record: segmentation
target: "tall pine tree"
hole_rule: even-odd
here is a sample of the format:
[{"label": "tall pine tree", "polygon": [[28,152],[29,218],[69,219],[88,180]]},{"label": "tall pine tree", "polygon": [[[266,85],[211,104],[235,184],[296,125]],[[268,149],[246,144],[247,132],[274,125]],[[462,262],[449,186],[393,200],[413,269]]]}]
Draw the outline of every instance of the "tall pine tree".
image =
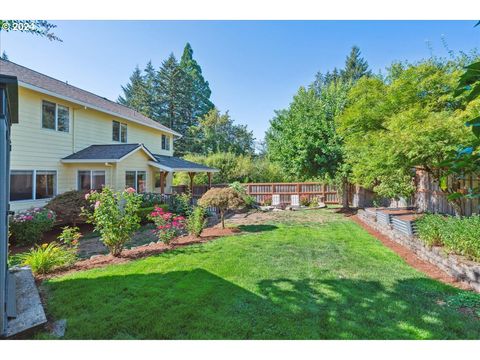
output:
[{"label": "tall pine tree", "polygon": [[371,72],[369,69],[368,62],[361,56],[361,52],[358,46],[353,46],[350,53],[347,58],[345,62],[345,66],[341,73],[342,79],[346,82],[355,82],[359,79],[364,76],[370,76]]},{"label": "tall pine tree", "polygon": [[117,102],[121,104],[131,108],[147,116],[151,116],[151,110],[149,104],[148,94],[144,78],[141,71],[137,65],[132,75],[130,76],[128,85],[122,86],[123,94],[119,96]]}]

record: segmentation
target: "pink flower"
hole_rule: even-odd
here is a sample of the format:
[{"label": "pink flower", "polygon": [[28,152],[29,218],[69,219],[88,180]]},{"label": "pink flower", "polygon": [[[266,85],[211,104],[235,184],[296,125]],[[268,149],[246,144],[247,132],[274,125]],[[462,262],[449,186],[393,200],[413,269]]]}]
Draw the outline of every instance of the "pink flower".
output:
[{"label": "pink flower", "polygon": [[25,219],[29,221],[33,219],[33,216],[29,215],[30,216],[26,216]]},{"label": "pink flower", "polygon": [[96,210],[100,205],[101,204],[100,201],[96,201],[94,206]]},{"label": "pink flower", "polygon": [[130,187],[126,189],[126,192],[131,193],[135,193],[136,191],[134,188]]},{"label": "pink flower", "polygon": [[48,213],[47,216],[50,220],[52,218],[52,214],[50,213]]},{"label": "pink flower", "polygon": [[90,193],[86,193],[88,194],[85,194],[85,200],[88,200],[91,194]]}]

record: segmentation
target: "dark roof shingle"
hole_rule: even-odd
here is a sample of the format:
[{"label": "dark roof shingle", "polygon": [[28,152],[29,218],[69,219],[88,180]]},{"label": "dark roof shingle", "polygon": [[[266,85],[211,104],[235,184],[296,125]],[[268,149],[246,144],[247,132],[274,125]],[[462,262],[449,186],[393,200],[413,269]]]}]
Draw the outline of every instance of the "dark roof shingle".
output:
[{"label": "dark roof shingle", "polygon": [[76,101],[107,112],[112,113],[122,118],[136,122],[143,125],[165,131],[181,137],[180,134],[132,109],[107,99],[48,76],[12,62],[0,59],[0,74],[14,76],[21,82],[32,85],[38,88],[66,97],[74,102]]},{"label": "dark roof shingle", "polygon": [[61,160],[116,160],[120,159],[134,150],[141,146],[141,144],[106,144],[104,145],[92,145],[88,147],[70,155]]}]

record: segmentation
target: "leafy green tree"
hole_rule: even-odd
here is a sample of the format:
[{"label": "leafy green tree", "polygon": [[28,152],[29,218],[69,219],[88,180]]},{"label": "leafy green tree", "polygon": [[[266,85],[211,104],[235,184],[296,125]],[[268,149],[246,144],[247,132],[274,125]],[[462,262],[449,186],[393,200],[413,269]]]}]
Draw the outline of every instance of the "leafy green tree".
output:
[{"label": "leafy green tree", "polygon": [[353,181],[384,196],[396,198],[413,194],[415,187],[412,181],[414,167],[422,167],[439,181],[439,165],[458,148],[459,140],[469,144],[473,139],[466,129],[460,126],[473,109],[465,98],[455,96],[454,91],[461,66],[465,59],[457,58],[453,60],[430,59],[419,63],[393,67],[394,73],[387,76],[388,81],[378,78],[364,77],[355,84],[348,95],[348,105],[338,120],[338,128],[345,141],[345,155],[347,163],[351,166]]},{"label": "leafy green tree", "polygon": [[205,154],[224,152],[230,152],[236,154],[253,154],[254,150],[254,140],[253,133],[247,129],[246,125],[235,125],[228,112],[221,114],[217,108],[213,108],[199,120],[199,125],[190,127],[190,135],[195,145],[190,150],[196,153]]}]

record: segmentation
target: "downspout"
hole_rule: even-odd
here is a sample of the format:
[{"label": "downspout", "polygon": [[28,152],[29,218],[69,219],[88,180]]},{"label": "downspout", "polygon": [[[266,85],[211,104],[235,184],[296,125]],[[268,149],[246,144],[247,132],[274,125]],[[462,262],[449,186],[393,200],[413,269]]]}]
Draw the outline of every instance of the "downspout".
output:
[{"label": "downspout", "polygon": [[75,137],[75,108],[72,108],[72,153],[75,153],[76,146]]}]

